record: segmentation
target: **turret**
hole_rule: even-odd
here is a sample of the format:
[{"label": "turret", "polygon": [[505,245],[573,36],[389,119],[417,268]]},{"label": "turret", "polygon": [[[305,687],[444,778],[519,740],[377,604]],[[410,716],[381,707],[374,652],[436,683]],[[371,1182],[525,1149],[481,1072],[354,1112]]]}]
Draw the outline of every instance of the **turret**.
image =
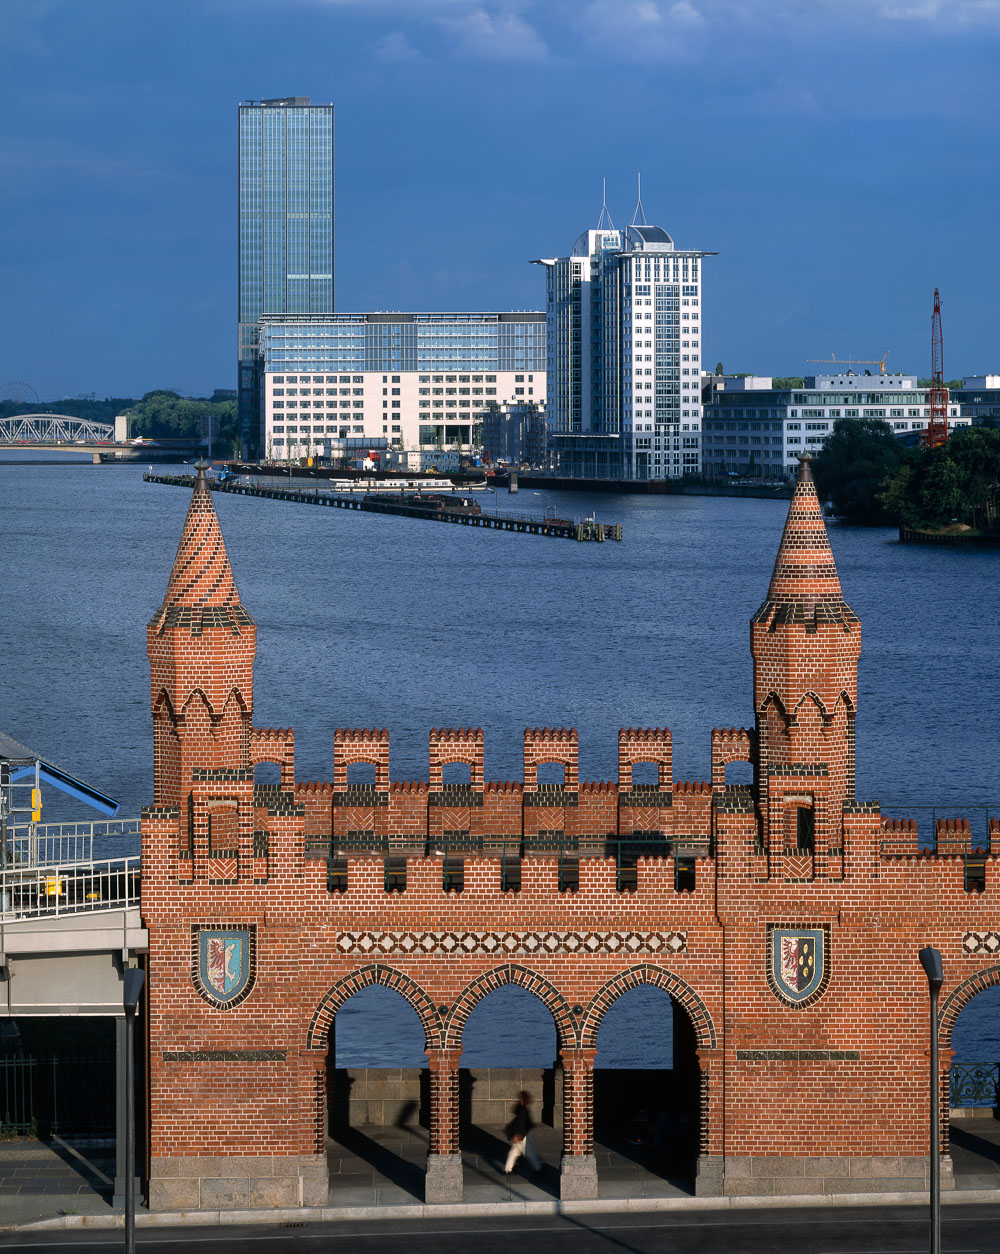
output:
[{"label": "turret", "polygon": [[764,844],[770,851],[801,852],[839,846],[844,802],[855,799],[854,722],[857,703],[857,668],[861,638],[861,623],[844,598],[807,457],[803,457],[766,599],[751,621],[751,649],[754,665],[754,699],[758,745],[757,788]]},{"label": "turret", "polygon": [[199,462],[197,477],[164,600],[147,626],[147,653],[151,667],[151,704],[154,726],[154,800],[157,805],[180,805],[187,799],[195,769],[243,769],[251,766],[250,738],[253,702],[253,672],[256,644],[256,625],[240,601],[203,465]]}]

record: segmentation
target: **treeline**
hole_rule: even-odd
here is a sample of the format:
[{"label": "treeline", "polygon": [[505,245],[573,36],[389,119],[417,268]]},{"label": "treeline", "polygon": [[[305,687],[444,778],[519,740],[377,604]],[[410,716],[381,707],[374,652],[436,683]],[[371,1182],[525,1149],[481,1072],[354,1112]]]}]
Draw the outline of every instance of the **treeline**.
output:
[{"label": "treeline", "polygon": [[156,390],[146,394],[128,407],[130,436],[153,438],[200,438],[208,435],[208,424],[211,419],[213,443],[217,445],[218,451],[231,450],[237,445],[237,403],[233,400],[193,400],[184,398],[172,391]]},{"label": "treeline", "polygon": [[887,422],[876,419],[838,419],[831,434],[812,464],[819,496],[830,503],[831,513],[849,522],[877,525],[903,524],[919,528],[936,529],[956,524],[986,532],[1000,531],[1000,430],[990,425],[957,428],[939,447],[905,446],[896,438]]},{"label": "treeline", "polygon": [[56,401],[29,403],[6,401],[0,402],[0,419],[27,414],[46,413],[56,413],[88,421],[113,424],[116,416],[135,404],[135,398],[109,397],[102,400],[90,398],[67,398]]}]

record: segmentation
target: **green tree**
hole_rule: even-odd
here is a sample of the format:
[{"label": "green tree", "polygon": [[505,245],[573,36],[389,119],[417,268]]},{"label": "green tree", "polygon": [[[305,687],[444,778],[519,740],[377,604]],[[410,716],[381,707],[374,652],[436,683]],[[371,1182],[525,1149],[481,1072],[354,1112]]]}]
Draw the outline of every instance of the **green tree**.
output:
[{"label": "green tree", "polygon": [[942,446],[909,450],[905,463],[883,485],[881,500],[884,508],[906,525],[934,529],[958,522],[990,533],[1000,529],[1000,434],[995,427],[959,427]]},{"label": "green tree", "polygon": [[804,376],[775,376],[772,379],[773,388],[781,390],[788,390],[804,387]]},{"label": "green tree", "polygon": [[131,435],[152,438],[184,438],[197,439],[207,437],[209,421],[212,425],[213,452],[230,453],[237,447],[237,403],[232,400],[216,401],[187,399],[172,391],[155,390],[146,394],[129,409]]},{"label": "green tree", "polygon": [[883,481],[899,467],[903,452],[888,423],[880,419],[842,419],[835,420],[834,429],[813,462],[813,472],[821,499],[830,501],[833,514],[850,522],[872,525],[891,523],[893,518],[879,498]]}]

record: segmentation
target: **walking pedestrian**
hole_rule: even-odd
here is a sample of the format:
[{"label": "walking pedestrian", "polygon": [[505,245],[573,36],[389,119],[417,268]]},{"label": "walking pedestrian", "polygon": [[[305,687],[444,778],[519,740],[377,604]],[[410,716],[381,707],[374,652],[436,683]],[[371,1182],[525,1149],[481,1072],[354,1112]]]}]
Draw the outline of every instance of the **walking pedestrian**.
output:
[{"label": "walking pedestrian", "polygon": [[504,1169],[506,1175],[510,1174],[518,1159],[523,1155],[534,1172],[539,1173],[542,1168],[542,1163],[530,1134],[534,1124],[530,1114],[531,1096],[527,1091],[521,1091],[512,1118],[504,1130],[510,1145]]}]

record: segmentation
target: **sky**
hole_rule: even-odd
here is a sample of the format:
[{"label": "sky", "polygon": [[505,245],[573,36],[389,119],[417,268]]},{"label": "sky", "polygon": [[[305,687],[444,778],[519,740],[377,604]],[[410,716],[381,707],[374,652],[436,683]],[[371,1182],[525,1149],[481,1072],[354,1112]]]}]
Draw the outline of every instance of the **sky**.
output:
[{"label": "sky", "polygon": [[529,259],[567,254],[579,232],[598,223],[603,178],[616,225],[632,217],[639,171],[646,219],[667,228],[678,246],[719,251],[705,263],[704,364],[766,374],[812,374],[811,358],[887,358],[892,368],[929,375],[932,289],[942,289],[946,378],[1000,369],[997,307],[1000,204],[1000,0],[176,0],[158,5],[127,0],[0,0],[0,383],[23,379],[46,400],[68,395],[137,395],[160,386],[198,395],[235,385],[237,104],[242,100],[301,94],[336,105],[336,303],[339,311],[542,309],[545,275]]}]

